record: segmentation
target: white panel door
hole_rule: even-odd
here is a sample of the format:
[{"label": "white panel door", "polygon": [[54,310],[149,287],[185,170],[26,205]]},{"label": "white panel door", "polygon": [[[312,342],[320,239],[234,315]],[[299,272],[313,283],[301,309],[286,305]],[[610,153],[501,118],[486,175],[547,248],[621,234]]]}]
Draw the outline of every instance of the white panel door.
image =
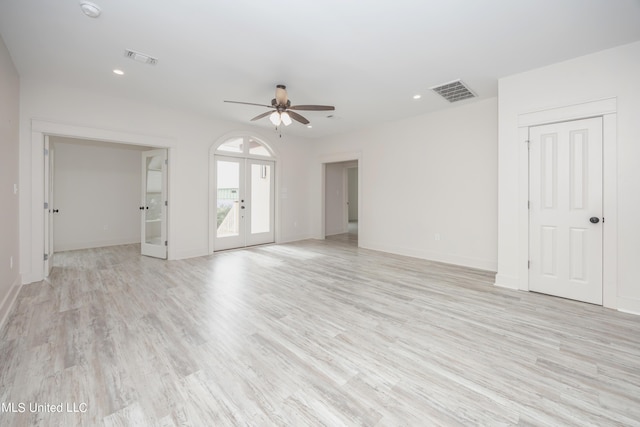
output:
[{"label": "white panel door", "polygon": [[141,254],[148,256],[165,259],[167,258],[167,153],[167,149],[159,149],[142,152],[142,199],[140,208],[141,212]]},{"label": "white panel door", "polygon": [[221,156],[215,156],[215,173],[216,209],[214,213],[216,217],[216,230],[214,246],[215,251],[274,242],[274,189],[274,161]]},{"label": "white panel door", "polygon": [[600,117],[532,127],[529,129],[530,151],[530,252],[529,290],[596,304],[602,304],[602,269],[603,225],[602,119]]}]

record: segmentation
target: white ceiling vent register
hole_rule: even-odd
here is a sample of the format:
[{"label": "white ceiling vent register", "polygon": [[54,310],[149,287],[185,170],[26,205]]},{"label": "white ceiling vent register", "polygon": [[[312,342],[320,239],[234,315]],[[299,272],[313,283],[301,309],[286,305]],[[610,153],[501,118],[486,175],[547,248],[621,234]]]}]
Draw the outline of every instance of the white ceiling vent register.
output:
[{"label": "white ceiling vent register", "polygon": [[461,80],[457,80],[429,88],[434,91],[450,102],[454,102],[470,98],[477,97]]},{"label": "white ceiling vent register", "polygon": [[158,61],[158,59],[142,53],[127,49],[124,53],[125,57],[135,60],[135,61],[151,65],[156,65]]}]

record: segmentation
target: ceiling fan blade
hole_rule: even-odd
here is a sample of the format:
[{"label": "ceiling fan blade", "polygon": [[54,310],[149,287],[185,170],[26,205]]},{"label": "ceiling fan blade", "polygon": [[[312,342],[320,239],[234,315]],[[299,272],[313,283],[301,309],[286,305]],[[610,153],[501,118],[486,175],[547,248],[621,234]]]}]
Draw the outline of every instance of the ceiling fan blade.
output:
[{"label": "ceiling fan blade", "polygon": [[331,111],[336,110],[334,106],[312,105],[295,105],[297,106],[292,106],[287,109],[294,110],[299,110],[318,111]]},{"label": "ceiling fan blade", "polygon": [[253,103],[245,102],[234,101],[224,100],[224,102],[229,103],[233,103],[247,105],[251,105],[264,107],[271,108],[275,108],[275,107],[270,105]]},{"label": "ceiling fan blade", "polygon": [[274,113],[272,111],[268,111],[266,112],[261,114],[251,119],[250,121],[255,121],[270,115]]},{"label": "ceiling fan blade", "polygon": [[289,110],[285,111],[290,115],[291,118],[305,125],[310,123],[306,118],[295,112]]}]

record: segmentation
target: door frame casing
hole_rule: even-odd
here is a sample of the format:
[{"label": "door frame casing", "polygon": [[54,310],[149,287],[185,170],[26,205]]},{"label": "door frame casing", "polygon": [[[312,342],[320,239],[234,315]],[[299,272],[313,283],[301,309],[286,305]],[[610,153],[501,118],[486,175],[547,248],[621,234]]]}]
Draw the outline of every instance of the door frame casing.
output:
[{"label": "door frame casing", "polygon": [[[86,126],[72,125],[47,120],[31,119],[31,222],[30,252],[26,261],[20,266],[23,273],[22,279],[23,285],[43,280],[44,276],[44,216],[44,167],[44,149],[45,135],[63,137],[101,141],[117,144],[137,145],[152,148],[167,148],[170,164],[175,150],[173,139],[155,136],[110,130]],[[171,245],[173,234],[170,221],[172,205],[169,201],[167,226],[168,234],[168,259],[173,259],[173,249]],[[170,197],[173,183],[171,173],[168,177],[168,197]]]},{"label": "door frame casing", "polygon": [[521,238],[518,250],[519,274],[518,289],[529,291],[529,211],[528,207],[530,178],[528,141],[529,127],[594,117],[602,117],[603,135],[603,214],[605,220],[603,224],[603,307],[616,309],[618,305],[617,298],[617,171],[617,98],[614,97],[572,105],[525,113],[518,115],[519,138],[517,142],[520,146],[519,151],[519,177],[518,182],[519,190],[518,227]]}]

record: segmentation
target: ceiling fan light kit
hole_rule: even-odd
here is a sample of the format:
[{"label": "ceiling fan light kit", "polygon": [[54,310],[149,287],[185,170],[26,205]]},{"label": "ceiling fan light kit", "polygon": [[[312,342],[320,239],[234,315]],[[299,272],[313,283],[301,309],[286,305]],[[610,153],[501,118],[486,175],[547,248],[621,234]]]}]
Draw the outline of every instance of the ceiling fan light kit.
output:
[{"label": "ceiling fan light kit", "polygon": [[277,127],[282,123],[286,126],[290,125],[293,120],[306,125],[310,123],[305,117],[292,110],[315,111],[331,111],[335,110],[335,106],[313,105],[292,105],[288,97],[285,85],[277,85],[276,88],[275,98],[271,100],[271,105],[226,100],[223,102],[258,106],[272,109],[251,119],[252,122],[263,118],[269,116],[270,122]]}]

